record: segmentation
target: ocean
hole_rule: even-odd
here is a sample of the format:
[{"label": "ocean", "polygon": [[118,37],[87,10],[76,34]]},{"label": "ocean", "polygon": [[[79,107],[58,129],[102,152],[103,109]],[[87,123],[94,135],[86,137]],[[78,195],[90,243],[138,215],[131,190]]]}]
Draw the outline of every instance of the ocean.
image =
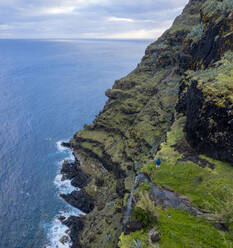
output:
[{"label": "ocean", "polygon": [[73,159],[71,152],[61,146],[61,141],[68,140],[85,124],[91,122],[102,108],[106,100],[104,93],[106,89],[111,88],[115,80],[124,76],[134,69],[144,53],[146,47],[151,41],[86,40],[19,40],[2,39],[0,43],[0,248],[35,248],[52,247],[67,248],[58,241],[67,228],[61,224],[57,218],[59,213],[67,216],[71,214],[78,215],[80,212],[66,204],[58,195],[62,192],[71,192],[73,189],[69,181],[60,182],[61,176],[59,172],[62,161],[66,158]]}]

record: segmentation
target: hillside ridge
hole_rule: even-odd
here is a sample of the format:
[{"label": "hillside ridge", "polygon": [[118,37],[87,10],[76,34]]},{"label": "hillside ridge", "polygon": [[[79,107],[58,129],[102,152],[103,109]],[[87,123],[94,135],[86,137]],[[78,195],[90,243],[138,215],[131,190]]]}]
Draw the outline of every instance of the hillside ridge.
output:
[{"label": "hillside ridge", "polygon": [[[123,248],[138,247],[232,247],[233,219],[232,213],[233,191],[232,179],[233,173],[233,60],[233,3],[229,0],[190,0],[180,16],[176,18],[171,28],[148,47],[142,60],[135,70],[120,80],[116,80],[112,88],[106,91],[107,101],[103,109],[96,117],[92,124],[86,125],[69,142],[77,161],[72,166],[76,178],[81,177],[80,191],[75,191],[71,194],[62,196],[67,202],[89,214],[80,218],[72,217],[64,222],[71,228],[72,248],[117,247]],[[159,156],[162,162],[160,170],[156,170],[155,161]],[[70,172],[66,170],[67,178]]]}]

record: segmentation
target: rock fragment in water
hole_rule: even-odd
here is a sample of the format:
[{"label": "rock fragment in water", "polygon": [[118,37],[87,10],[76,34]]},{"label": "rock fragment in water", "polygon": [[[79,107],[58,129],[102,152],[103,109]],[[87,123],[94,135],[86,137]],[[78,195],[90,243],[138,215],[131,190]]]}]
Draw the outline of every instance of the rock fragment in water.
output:
[{"label": "rock fragment in water", "polygon": [[63,220],[63,224],[70,228],[70,237],[74,247],[79,247],[79,243],[78,238],[79,233],[83,230],[84,224],[82,215],[81,217],[73,216],[69,216],[64,222]]},{"label": "rock fragment in water", "polygon": [[58,217],[58,218],[62,223],[66,218],[66,217],[61,215],[61,216]]},{"label": "rock fragment in water", "polygon": [[69,242],[69,240],[68,236],[64,236],[66,235],[62,236],[60,240],[58,241],[63,244],[64,244],[68,242]]}]

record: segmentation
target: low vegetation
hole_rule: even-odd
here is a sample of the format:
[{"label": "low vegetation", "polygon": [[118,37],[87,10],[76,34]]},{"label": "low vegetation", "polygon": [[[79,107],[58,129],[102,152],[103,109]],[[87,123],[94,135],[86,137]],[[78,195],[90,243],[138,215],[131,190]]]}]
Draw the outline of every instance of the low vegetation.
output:
[{"label": "low vegetation", "polygon": [[[162,209],[154,204],[149,195],[150,186],[145,183],[135,192],[136,205],[133,214],[137,213],[139,217],[149,213],[153,216],[158,215],[157,221],[148,223],[142,230],[126,235],[122,234],[120,238],[119,247],[124,248],[133,247],[134,240],[140,240],[142,247],[153,247],[148,240],[148,233],[151,228],[156,228],[161,234],[161,240],[159,243],[161,248],[175,247],[173,248],[198,247],[227,248],[233,246],[233,189],[232,185],[233,169],[232,165],[211,159],[205,156],[197,156],[196,162],[190,161],[180,161],[186,157],[176,149],[181,143],[185,143],[185,136],[183,132],[184,116],[176,120],[167,136],[167,140],[161,146],[161,148],[156,157],[161,157],[162,163],[160,170],[156,170],[154,162],[150,162],[143,167],[141,171],[149,175],[154,184],[165,185],[175,191],[188,197],[191,201],[193,205],[215,217],[210,220],[203,218],[192,216],[186,211],[178,209]],[[225,223],[230,232],[224,232],[216,229],[214,225],[220,220]],[[214,165],[214,170],[208,167],[202,168],[203,161],[207,161],[207,165]]]}]

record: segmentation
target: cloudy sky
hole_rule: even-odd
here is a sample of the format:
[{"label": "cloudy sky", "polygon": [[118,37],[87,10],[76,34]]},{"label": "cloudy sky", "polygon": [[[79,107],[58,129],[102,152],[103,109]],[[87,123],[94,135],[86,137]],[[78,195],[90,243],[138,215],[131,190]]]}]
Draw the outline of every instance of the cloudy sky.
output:
[{"label": "cloudy sky", "polygon": [[0,38],[105,38],[128,39],[156,39],[166,29],[171,25],[175,17],[180,14],[188,0],[0,0]]}]

